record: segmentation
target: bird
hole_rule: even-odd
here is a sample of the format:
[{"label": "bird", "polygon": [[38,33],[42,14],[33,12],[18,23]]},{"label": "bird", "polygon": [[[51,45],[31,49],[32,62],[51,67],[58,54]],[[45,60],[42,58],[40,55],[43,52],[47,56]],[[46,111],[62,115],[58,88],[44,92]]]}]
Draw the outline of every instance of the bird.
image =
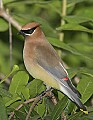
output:
[{"label": "bird", "polygon": [[45,83],[52,88],[56,89],[60,91],[66,95],[70,100],[76,104],[83,113],[88,114],[88,112],[86,108],[82,102],[81,103],[80,96],[81,96],[80,93],[75,87],[72,83],[69,77],[68,73],[63,65],[63,63],[61,59],[54,48],[53,47],[46,38],[41,28],[41,24],[37,22],[32,22],[24,25],[19,32],[19,34],[23,35],[25,40],[24,42],[23,55],[24,63],[27,70],[32,77],[38,79],[42,80]]}]

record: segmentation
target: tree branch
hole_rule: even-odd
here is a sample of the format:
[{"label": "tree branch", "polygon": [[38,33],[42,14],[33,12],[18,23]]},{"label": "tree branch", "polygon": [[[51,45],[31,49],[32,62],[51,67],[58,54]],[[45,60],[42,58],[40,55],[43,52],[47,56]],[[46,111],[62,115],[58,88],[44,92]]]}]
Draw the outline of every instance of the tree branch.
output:
[{"label": "tree branch", "polygon": [[[61,0],[63,1],[62,4],[62,17],[66,16],[66,8],[67,0]],[[63,41],[64,37],[64,33],[62,31],[60,34],[60,41]],[[63,18],[61,18],[61,26],[65,24],[65,20],[64,22]]]},{"label": "tree branch", "polygon": [[[28,104],[32,102],[33,102],[31,107],[30,108],[26,118],[26,120],[29,120],[30,116],[30,115],[32,111],[39,101],[43,99],[43,98],[48,96],[49,97],[50,97],[55,106],[57,103],[57,101],[54,95],[51,91],[52,90],[47,90],[49,91],[46,91],[42,93],[34,98],[32,98],[20,104],[20,105],[14,110],[17,111],[23,107],[23,105]],[[14,116],[14,111],[12,112],[11,113],[8,120],[11,120]]]},{"label": "tree branch", "polygon": [[[37,98],[32,98],[20,104],[15,110],[16,111],[17,111],[23,107],[23,105],[24,105],[28,104],[32,102]],[[11,113],[8,120],[11,120],[14,116],[14,111],[12,112]]]},{"label": "tree branch", "polygon": [[[9,39],[10,51],[10,70],[12,70],[12,28],[10,20],[9,21]],[[7,13],[9,16],[9,10],[7,8]],[[10,19],[10,18],[9,17],[9,19]]]},{"label": "tree branch", "polygon": [[3,9],[3,4],[2,0],[0,0],[0,9]]},{"label": "tree branch", "polygon": [[37,104],[40,100],[47,96],[51,98],[51,99],[55,106],[57,103],[57,101],[54,95],[51,90],[51,89],[47,91],[46,90],[43,94],[42,92],[33,103],[29,110],[28,114],[26,118],[26,120],[29,120],[30,119],[30,115],[32,111]]},{"label": "tree branch", "polygon": [[4,18],[4,19],[12,24],[16,29],[20,30],[21,29],[21,25],[14,19],[8,14],[7,13],[5,10],[0,8],[0,16]]},{"label": "tree branch", "polygon": [[[66,8],[67,0],[62,0],[62,12],[61,10],[62,14],[62,16],[63,18],[66,14]],[[62,32],[60,32],[59,37],[60,41],[63,41],[64,37],[64,33]],[[65,22],[62,17],[61,19],[61,26],[65,24]],[[62,54],[60,49],[59,51],[58,49],[58,53],[61,58],[61,54]]]}]

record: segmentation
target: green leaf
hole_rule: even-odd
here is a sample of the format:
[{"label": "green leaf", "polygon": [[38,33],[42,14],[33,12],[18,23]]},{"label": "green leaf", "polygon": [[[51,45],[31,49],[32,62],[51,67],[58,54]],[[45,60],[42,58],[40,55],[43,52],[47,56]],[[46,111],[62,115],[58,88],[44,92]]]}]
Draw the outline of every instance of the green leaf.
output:
[{"label": "green leaf", "polygon": [[[60,10],[61,6],[60,5],[59,7],[60,3],[59,1],[56,1],[51,4],[49,4],[49,7],[61,16],[62,16],[62,14]],[[54,4],[53,5],[53,3],[54,3]],[[58,6],[58,7],[57,8],[57,6]]]},{"label": "green leaf", "polygon": [[64,96],[65,95],[61,93],[63,92],[58,91],[58,99],[61,100]]},{"label": "green leaf", "polygon": [[77,75],[78,70],[77,69],[69,68],[71,69],[67,69],[67,71],[69,75],[69,76],[71,79]]},{"label": "green leaf", "polygon": [[5,97],[11,97],[11,94],[9,93],[10,92],[0,86],[0,96]]},{"label": "green leaf", "polygon": [[82,55],[80,53],[73,48],[67,44],[62,42],[57,39],[49,37],[48,38],[49,42],[54,46],[60,48],[61,48],[70,52],[76,55]]},{"label": "green leaf", "polygon": [[19,97],[14,96],[13,98],[8,98],[8,100],[5,104],[6,107],[10,106],[10,105],[19,100],[21,100],[21,98]]},{"label": "green leaf", "polygon": [[68,120],[76,120],[79,116],[83,115],[82,114],[81,110],[80,112],[70,115],[67,119]]},{"label": "green leaf", "polygon": [[38,94],[39,94],[45,90],[45,86],[44,86],[42,81],[37,79],[35,79],[29,83],[28,86],[28,87],[30,91],[30,96],[33,97],[34,97]]},{"label": "green leaf", "polygon": [[8,24],[4,19],[0,18],[0,32],[3,32],[7,30],[8,28]]},{"label": "green leaf", "polygon": [[38,119],[42,120],[39,115],[33,115],[35,116],[31,117],[31,120],[40,120]]},{"label": "green leaf", "polygon": [[75,24],[86,22],[91,21],[93,21],[93,19],[91,19],[88,17],[76,15],[72,15],[70,16],[65,16],[64,19],[65,20],[70,23]]},{"label": "green leaf", "polygon": [[57,28],[57,30],[66,30],[77,31],[81,31],[91,33],[93,34],[93,30],[87,28],[78,24],[66,24],[62,26]]},{"label": "green leaf", "polygon": [[41,103],[37,103],[39,104],[35,107],[35,111],[42,117],[44,115],[45,109],[45,105],[44,100],[40,102],[43,102]]},{"label": "green leaf", "polygon": [[[75,49],[82,54],[86,56],[86,55],[93,59],[93,57],[91,56],[93,49],[93,43],[91,42],[81,42],[83,41],[79,42],[81,41],[73,43],[73,42],[69,43],[69,45],[73,47]],[[88,39],[87,36],[86,37],[85,35],[86,39]],[[79,38],[78,37],[78,39],[79,39]],[[84,37],[84,39],[85,39],[85,38]],[[83,46],[83,47],[82,48],[82,46]]]},{"label": "green leaf", "polygon": [[80,81],[77,87],[77,88],[80,92],[82,96],[81,101],[84,103],[90,98],[93,93],[93,77],[88,76],[86,75],[82,75],[82,79],[80,79]]},{"label": "green leaf", "polygon": [[29,89],[27,87],[23,86],[22,89],[22,91],[21,91],[23,95],[25,98],[25,99],[29,99],[30,95],[29,94]]},{"label": "green leaf", "polygon": [[15,1],[9,0],[7,0],[9,1],[4,0],[5,3],[10,5],[13,4],[15,5],[20,4],[36,4],[34,3],[39,4],[43,4],[47,5],[46,4],[51,2],[49,1],[44,1],[32,0],[34,1],[26,0],[28,1],[22,0],[23,1],[19,0],[13,0]]},{"label": "green leaf", "polygon": [[[29,79],[29,77],[28,74],[25,72],[24,71],[19,71],[18,73],[13,76],[11,84],[10,84],[9,90],[12,95],[19,94],[23,93],[25,98],[27,99],[29,98],[29,90],[26,90],[29,89],[26,87],[27,84]],[[23,92],[24,92],[24,93]]]},{"label": "green leaf", "polygon": [[3,100],[0,96],[0,120],[8,120],[8,118],[6,108],[3,102]]},{"label": "green leaf", "polygon": [[72,101],[68,99],[68,103],[66,108],[65,109],[65,113],[68,114],[72,113],[73,110],[75,105]]},{"label": "green leaf", "polygon": [[[93,7],[90,5],[82,7],[80,9],[79,8],[76,14],[76,15],[89,18],[91,20],[93,20],[93,11],[92,13]],[[89,4],[93,4],[93,1],[92,0],[88,0],[90,1]]]},{"label": "green leaf", "polygon": [[49,42],[54,46],[60,48],[61,48],[70,52],[75,55],[79,55],[80,56],[85,58],[83,59],[87,58],[86,59],[93,61],[93,58],[92,57],[87,55],[88,54],[84,54],[76,50],[76,49],[69,45],[60,41],[59,40],[54,38],[48,37]]},{"label": "green leaf", "polygon": [[87,0],[68,0],[67,3],[68,1],[67,7],[75,6],[77,4],[85,1]]},{"label": "green leaf", "polygon": [[83,72],[81,71],[82,74],[89,76],[93,78],[93,75],[90,73]]},{"label": "green leaf", "polygon": [[14,65],[12,70],[9,74],[4,77],[6,78],[3,78],[0,82],[0,84],[4,82],[7,78],[15,72],[19,70],[19,69],[18,65]]},{"label": "green leaf", "polygon": [[44,118],[44,120],[51,120],[51,116],[50,115],[46,115]]},{"label": "green leaf", "polygon": [[66,96],[60,100],[54,108],[54,110],[52,112],[51,116],[51,120],[57,120],[58,116],[59,117],[66,106],[68,101],[67,97]]},{"label": "green leaf", "polygon": [[17,111],[15,111],[15,120],[19,120],[17,119],[21,120],[25,120],[23,119],[26,118],[26,112],[21,110]]},{"label": "green leaf", "polygon": [[19,66],[18,65],[14,65],[12,70],[11,73],[12,73],[19,70]]},{"label": "green leaf", "polygon": [[13,1],[11,0],[3,0],[4,5],[5,4]]}]

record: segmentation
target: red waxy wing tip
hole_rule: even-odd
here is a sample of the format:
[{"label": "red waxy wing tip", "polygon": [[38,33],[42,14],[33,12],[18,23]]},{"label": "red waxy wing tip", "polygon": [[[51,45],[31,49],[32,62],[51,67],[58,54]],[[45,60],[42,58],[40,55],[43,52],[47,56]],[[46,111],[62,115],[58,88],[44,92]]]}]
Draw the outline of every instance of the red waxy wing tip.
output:
[{"label": "red waxy wing tip", "polygon": [[64,78],[62,79],[66,81],[70,79],[68,77],[64,77],[66,78]]}]

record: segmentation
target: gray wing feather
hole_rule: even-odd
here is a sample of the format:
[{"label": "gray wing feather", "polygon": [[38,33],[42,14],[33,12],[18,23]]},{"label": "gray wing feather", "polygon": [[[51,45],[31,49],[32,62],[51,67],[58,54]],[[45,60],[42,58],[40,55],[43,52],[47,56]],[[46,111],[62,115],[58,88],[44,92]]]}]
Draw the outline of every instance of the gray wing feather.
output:
[{"label": "gray wing feather", "polygon": [[43,69],[47,70],[47,72],[53,76],[55,79],[56,77],[56,79],[59,83],[64,85],[65,86],[69,89],[70,89],[78,95],[79,98],[81,96],[77,89],[76,89],[70,80],[65,81],[64,79],[63,81],[63,78],[68,77],[67,73],[63,66],[62,67],[62,62],[57,54],[52,47],[51,45],[50,47],[46,49],[46,47],[42,46],[38,46],[37,49],[37,53],[38,53],[37,57],[38,55],[37,60],[38,65],[40,65]]}]

